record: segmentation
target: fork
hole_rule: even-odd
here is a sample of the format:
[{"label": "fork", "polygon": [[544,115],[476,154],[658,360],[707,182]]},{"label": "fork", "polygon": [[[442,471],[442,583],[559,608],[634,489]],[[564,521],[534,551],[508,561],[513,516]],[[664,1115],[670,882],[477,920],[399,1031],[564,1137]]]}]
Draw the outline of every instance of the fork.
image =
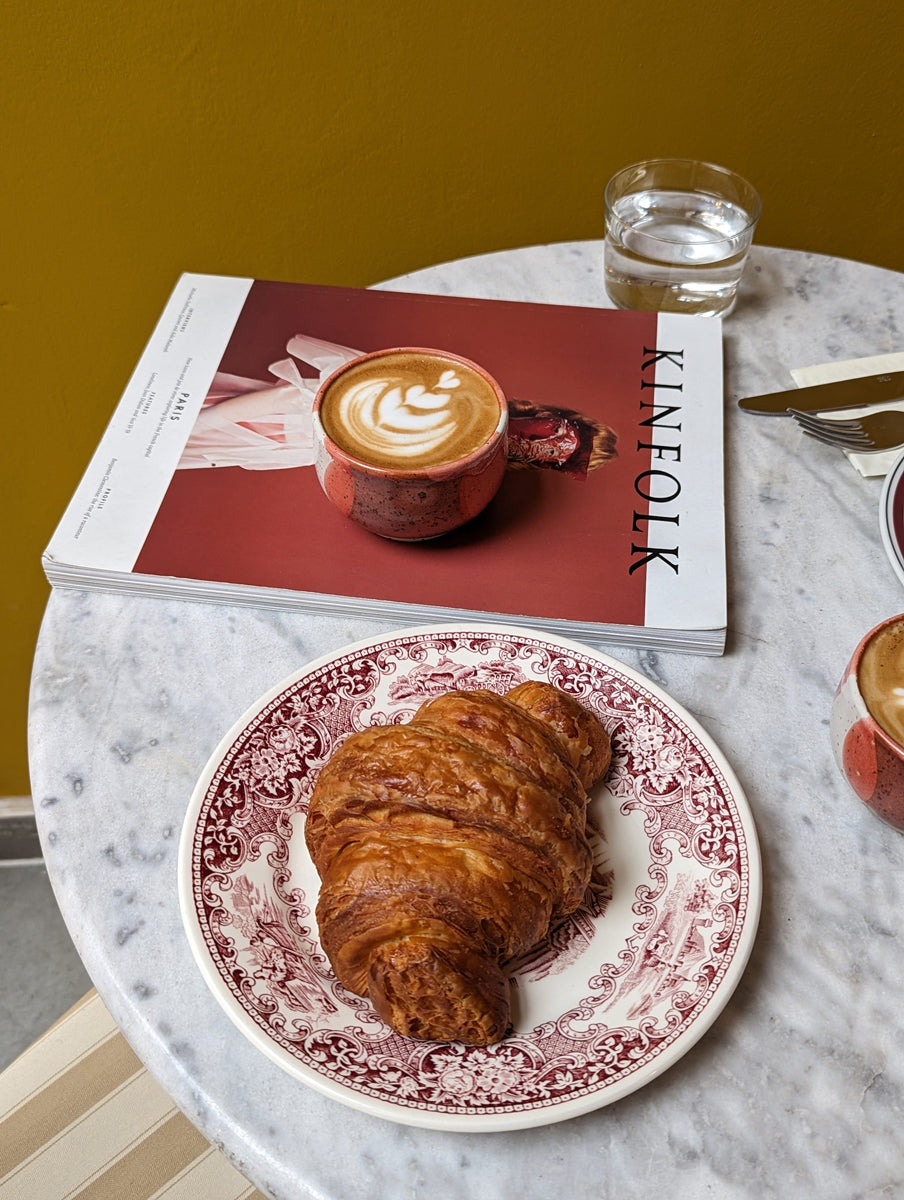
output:
[{"label": "fork", "polygon": [[789,412],[805,433],[828,444],[837,446],[845,450],[868,453],[885,451],[904,445],[904,411],[889,410],[851,419],[827,419],[816,414],[789,408]]}]

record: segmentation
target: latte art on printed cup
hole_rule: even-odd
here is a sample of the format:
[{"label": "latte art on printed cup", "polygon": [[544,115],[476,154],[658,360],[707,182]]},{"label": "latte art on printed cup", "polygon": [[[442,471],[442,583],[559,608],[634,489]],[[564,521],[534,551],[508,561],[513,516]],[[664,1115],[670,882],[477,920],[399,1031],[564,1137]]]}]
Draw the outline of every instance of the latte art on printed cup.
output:
[{"label": "latte art on printed cup", "polygon": [[479,365],[451,353],[416,347],[396,348],[363,354],[337,370],[321,386],[314,403],[313,418],[317,474],[321,487],[336,509],[372,533],[399,541],[419,541],[438,537],[469,522],[487,506],[500,487],[508,461],[508,402],[498,383]]},{"label": "latte art on printed cup", "polygon": [[348,453],[370,464],[400,469],[421,469],[453,462],[481,447],[492,437],[500,422],[500,406],[496,390],[486,378],[463,362],[408,351],[389,353],[364,361],[345,370],[326,391],[319,409],[325,433]]}]

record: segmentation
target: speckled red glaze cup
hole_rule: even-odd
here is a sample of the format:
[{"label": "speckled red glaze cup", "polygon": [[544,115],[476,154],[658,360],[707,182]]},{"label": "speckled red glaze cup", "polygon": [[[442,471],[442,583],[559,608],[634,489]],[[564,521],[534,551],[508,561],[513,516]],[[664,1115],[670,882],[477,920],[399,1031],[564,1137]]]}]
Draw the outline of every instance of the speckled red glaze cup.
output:
[{"label": "speckled red glaze cup", "polygon": [[899,627],[901,645],[904,646],[904,614],[891,617],[868,632],[855,649],[835,693],[830,724],[832,745],[836,761],[856,794],[869,809],[894,828],[904,831],[904,746],[882,726],[873,714],[864,695],[860,675],[864,654],[878,636],[895,632]]},{"label": "speckled red glaze cup", "polygon": [[[508,405],[500,385],[478,364],[449,352],[420,347],[395,347],[358,356],[327,377],[318,391],[313,408],[316,471],[322,490],[338,510],[374,534],[398,541],[418,541],[436,538],[461,526],[483,511],[500,487],[507,464]],[[456,414],[456,406],[465,415],[480,408],[481,419],[454,434],[445,449],[428,453],[447,460],[409,465],[403,455],[418,434],[418,426],[467,423]],[[355,430],[337,422],[337,398],[351,394],[360,399],[359,407],[369,422],[377,423],[389,411],[388,424],[375,435],[375,453],[366,430],[360,443],[354,441]],[[403,384],[392,374],[395,370],[405,375]],[[424,369],[423,382],[413,372]]]}]

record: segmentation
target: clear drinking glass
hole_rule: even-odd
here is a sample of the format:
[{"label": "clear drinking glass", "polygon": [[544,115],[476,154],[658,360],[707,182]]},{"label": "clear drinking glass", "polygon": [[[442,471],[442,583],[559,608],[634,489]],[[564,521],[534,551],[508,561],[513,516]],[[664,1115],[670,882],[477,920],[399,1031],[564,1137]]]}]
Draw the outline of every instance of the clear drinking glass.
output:
[{"label": "clear drinking glass", "polygon": [[604,258],[606,293],[618,307],[722,317],[733,308],[741,275],[761,210],[761,199],[750,183],[727,168],[691,159],[661,159],[646,160],[621,169],[609,182],[605,191],[606,231]]}]

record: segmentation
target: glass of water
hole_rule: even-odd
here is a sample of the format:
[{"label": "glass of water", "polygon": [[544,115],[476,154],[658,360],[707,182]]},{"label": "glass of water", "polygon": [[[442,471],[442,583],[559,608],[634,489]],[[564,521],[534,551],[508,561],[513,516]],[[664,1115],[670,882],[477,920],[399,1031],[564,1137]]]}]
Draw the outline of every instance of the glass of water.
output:
[{"label": "glass of water", "polygon": [[661,311],[704,316],[725,316],[734,305],[737,289],[762,206],[756,190],[742,177],[723,167],[693,160],[664,158],[645,161],[621,169],[609,182],[605,191],[606,233],[604,254],[605,282],[609,298],[620,308]]}]

